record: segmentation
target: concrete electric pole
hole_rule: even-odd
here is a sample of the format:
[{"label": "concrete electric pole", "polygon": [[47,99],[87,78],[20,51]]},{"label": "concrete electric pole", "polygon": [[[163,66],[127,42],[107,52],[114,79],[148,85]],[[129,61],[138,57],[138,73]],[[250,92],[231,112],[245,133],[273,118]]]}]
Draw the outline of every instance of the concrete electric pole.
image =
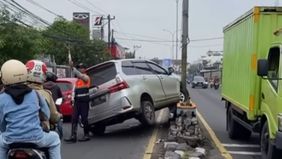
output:
[{"label": "concrete electric pole", "polygon": [[176,47],[175,52],[176,50],[175,54],[176,54],[175,58],[177,61],[178,57],[178,4],[179,0],[176,0],[176,36],[175,34],[176,38],[176,45],[175,45]]},{"label": "concrete electric pole", "polygon": [[115,19],[115,17],[110,18],[112,17],[109,15],[107,16],[108,24],[108,48],[110,48],[111,44],[111,24],[110,26],[111,20],[113,20]]},{"label": "concrete electric pole", "polygon": [[[182,27],[182,65],[181,69],[182,73],[181,77],[181,81],[183,92],[185,96],[190,98],[188,90],[185,88],[187,88],[186,84],[187,70],[187,46],[189,42],[188,31],[189,31],[188,26],[189,28],[188,24],[189,12],[188,13],[189,5],[189,0],[183,0],[183,9],[182,14],[183,12]],[[190,99],[186,99],[187,102]]]}]

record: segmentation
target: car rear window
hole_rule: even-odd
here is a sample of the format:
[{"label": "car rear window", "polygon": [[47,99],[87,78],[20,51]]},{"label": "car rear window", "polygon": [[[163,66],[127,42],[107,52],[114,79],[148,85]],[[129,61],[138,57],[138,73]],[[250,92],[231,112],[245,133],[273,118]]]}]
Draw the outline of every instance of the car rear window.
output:
[{"label": "car rear window", "polygon": [[92,68],[91,69],[87,71],[87,73],[90,77],[91,81],[91,86],[98,86],[111,80],[115,78],[117,74],[116,68],[114,63],[113,62],[109,62],[111,63],[108,63]]},{"label": "car rear window", "polygon": [[73,88],[72,84],[68,82],[57,82],[56,84],[59,86],[62,92],[70,90],[74,89]]},{"label": "car rear window", "polygon": [[194,79],[194,81],[205,82],[204,78],[200,76],[195,76]]}]

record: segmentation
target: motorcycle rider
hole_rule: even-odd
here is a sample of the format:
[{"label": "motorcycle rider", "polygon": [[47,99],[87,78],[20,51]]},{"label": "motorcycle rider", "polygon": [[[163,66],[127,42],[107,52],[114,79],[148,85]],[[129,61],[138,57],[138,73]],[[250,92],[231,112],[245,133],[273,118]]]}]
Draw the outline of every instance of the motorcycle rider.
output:
[{"label": "motorcycle rider", "polygon": [[1,70],[2,81],[5,87],[4,92],[0,94],[0,132],[1,130],[0,139],[0,159],[7,159],[7,151],[10,144],[15,143],[33,143],[41,147],[48,147],[50,159],[61,159],[60,148],[60,140],[58,134],[54,132],[44,132],[40,124],[39,112],[42,112],[47,120],[48,120],[50,116],[50,112],[46,102],[45,102],[44,98],[37,94],[36,92],[26,85],[27,77],[27,70],[25,65],[21,62],[17,60],[8,60],[2,65]]},{"label": "motorcycle rider", "polygon": [[[52,94],[53,101],[55,101],[60,98],[64,98],[63,97],[60,87],[55,83],[58,77],[53,73],[51,72],[47,72],[46,75],[46,80],[44,84],[43,83],[43,88],[49,90]],[[63,135],[63,121],[61,120],[59,120],[57,124],[58,134],[59,132],[60,139],[62,139]],[[61,105],[57,105],[55,102],[56,106],[56,108],[59,113],[60,113],[60,109],[59,106]]]},{"label": "motorcycle rider", "polygon": [[27,62],[26,65],[28,72],[27,80],[30,87],[35,90],[41,95],[44,97],[47,102],[48,105],[50,110],[50,129],[55,131],[56,125],[61,119],[62,115],[58,112],[54,101],[52,97],[52,93],[49,91],[43,88],[43,83],[45,82],[46,78],[47,66],[42,61],[36,60],[31,60]]}]

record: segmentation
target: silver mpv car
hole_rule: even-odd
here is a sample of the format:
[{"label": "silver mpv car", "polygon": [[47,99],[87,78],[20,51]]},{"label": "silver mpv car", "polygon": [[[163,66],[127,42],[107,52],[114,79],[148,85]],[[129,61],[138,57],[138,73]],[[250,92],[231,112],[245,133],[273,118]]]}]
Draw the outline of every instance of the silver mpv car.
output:
[{"label": "silver mpv car", "polygon": [[181,94],[180,83],[179,79],[157,64],[148,60],[126,59],[120,60],[111,60],[91,67],[87,70],[87,74],[90,76],[92,89],[95,89],[98,85],[98,90],[94,98],[90,100],[89,123],[91,126],[91,131],[96,134],[103,134],[106,126],[122,122],[130,118],[137,118],[142,124],[149,125],[153,125],[155,120],[155,111],[167,107],[175,107],[177,102],[179,102]]}]

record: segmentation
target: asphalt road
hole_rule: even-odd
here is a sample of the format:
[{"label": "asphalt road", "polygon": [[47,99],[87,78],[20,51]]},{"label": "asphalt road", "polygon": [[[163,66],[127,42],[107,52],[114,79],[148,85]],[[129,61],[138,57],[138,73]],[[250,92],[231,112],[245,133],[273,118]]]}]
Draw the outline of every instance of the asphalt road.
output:
[{"label": "asphalt road", "polygon": [[249,140],[240,141],[236,140],[231,140],[228,136],[226,129],[226,111],[224,103],[221,99],[220,93],[220,89],[216,90],[211,88],[204,89],[200,88],[192,88],[188,86],[189,91],[192,101],[196,103],[198,107],[198,110],[202,115],[213,130],[223,145],[228,151],[232,155],[233,159],[260,159],[259,136],[259,134],[253,134]]},{"label": "asphalt road", "polygon": [[[146,149],[153,132],[154,128],[143,127],[138,121],[134,119],[130,119],[122,123],[107,127],[105,135],[101,136],[91,136],[91,140],[87,142],[78,142],[74,144],[69,144],[63,141],[62,142],[62,158],[65,159],[143,159],[144,153]],[[165,122],[167,122],[168,114],[167,109],[161,119],[158,116],[160,112],[156,112],[156,116],[157,122],[156,126]],[[70,127],[70,123],[66,123],[64,126],[64,134],[66,137],[69,136],[71,128]],[[82,130],[80,127],[78,137],[82,137]]]}]

